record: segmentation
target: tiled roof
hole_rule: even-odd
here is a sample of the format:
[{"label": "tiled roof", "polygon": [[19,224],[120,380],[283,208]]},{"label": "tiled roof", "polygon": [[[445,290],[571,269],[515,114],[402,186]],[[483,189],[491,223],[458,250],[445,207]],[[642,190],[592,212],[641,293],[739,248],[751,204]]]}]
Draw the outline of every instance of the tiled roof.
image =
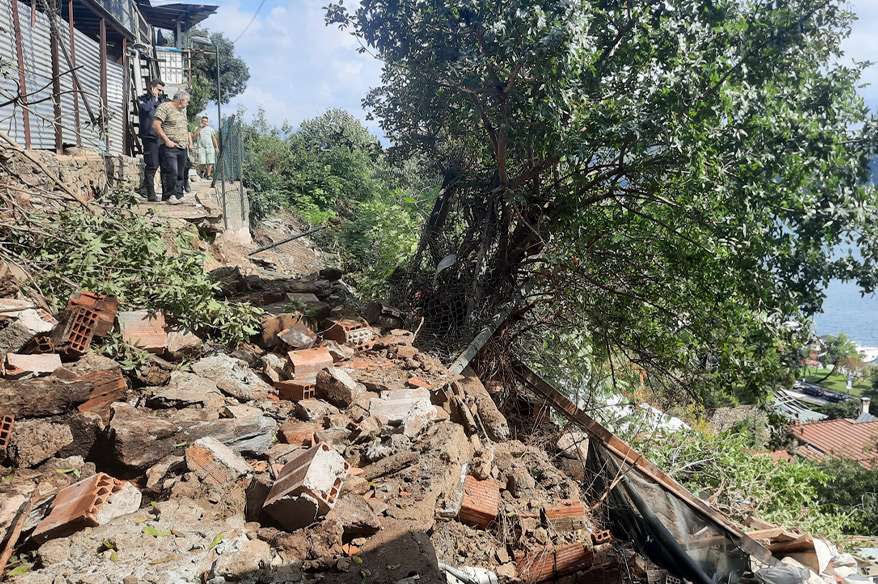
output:
[{"label": "tiled roof", "polygon": [[808,459],[818,459],[824,456],[834,456],[848,458],[856,461],[868,469],[878,466],[878,421],[862,422],[858,423],[850,419],[837,419],[810,423],[793,427],[793,432],[800,442],[809,446],[799,448],[796,453]]}]

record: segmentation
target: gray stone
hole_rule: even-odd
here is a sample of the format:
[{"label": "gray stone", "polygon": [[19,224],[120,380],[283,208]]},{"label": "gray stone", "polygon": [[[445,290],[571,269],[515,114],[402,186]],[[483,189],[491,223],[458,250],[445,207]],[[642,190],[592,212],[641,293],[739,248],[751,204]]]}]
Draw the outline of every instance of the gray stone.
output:
[{"label": "gray stone", "polygon": [[16,421],[8,449],[8,455],[16,466],[20,468],[27,468],[35,466],[45,461],[73,442],[73,436],[68,426],[41,420],[24,420]]},{"label": "gray stone", "polygon": [[249,464],[241,456],[213,437],[206,437],[198,440],[186,450],[186,462],[189,469],[195,473],[201,481],[205,481],[215,486],[219,486],[245,475],[251,471]]},{"label": "gray stone", "polygon": [[417,404],[426,405],[431,405],[430,391],[425,389],[401,389],[385,392],[380,399],[370,399],[370,414],[374,416],[383,416],[393,425],[400,425]]},{"label": "gray stone", "polygon": [[322,421],[325,416],[339,414],[339,410],[333,406],[320,400],[309,399],[311,400],[302,400],[296,403],[295,410],[295,414],[298,419],[305,421]]},{"label": "gray stone", "polygon": [[350,431],[342,427],[334,427],[319,431],[315,435],[318,442],[326,442],[333,446],[344,446],[349,435],[350,435]]},{"label": "gray stone", "polygon": [[160,486],[166,476],[175,469],[182,470],[185,466],[185,461],[184,456],[168,455],[146,470],[145,474],[147,479],[146,486],[147,490],[154,490]]},{"label": "gray stone", "polygon": [[328,340],[324,340],[321,345],[323,347],[327,349],[332,357],[335,363],[351,360],[355,353],[355,348],[345,345],[339,345],[336,341]]},{"label": "gray stone", "polygon": [[263,373],[274,382],[286,380],[290,377],[285,370],[287,362],[288,361],[275,353],[267,353],[260,358]]},{"label": "gray stone", "polygon": [[210,379],[216,383],[218,388],[225,393],[241,401],[248,401],[255,398],[267,396],[271,387],[261,379],[248,367],[241,364],[236,360],[224,354],[219,354],[203,358],[192,365],[192,371],[201,376]]},{"label": "gray stone", "polygon": [[349,406],[365,388],[362,384],[357,383],[345,370],[335,367],[331,367],[320,371],[317,376],[315,390],[318,398],[324,399],[341,408],[345,408]]},{"label": "gray stone", "polygon": [[271,557],[271,546],[266,542],[256,539],[248,539],[246,535],[241,535],[233,540],[222,544],[222,552],[214,563],[211,576],[215,578],[220,578],[224,581],[253,581],[258,578],[260,571],[270,565]]},{"label": "gray stone", "polygon": [[148,398],[146,404],[152,408],[182,408],[194,406],[205,408],[216,408],[225,405],[225,399],[214,381],[194,374],[180,371],[174,371],[167,387],[155,388],[152,395]]},{"label": "gray stone", "polygon": [[178,426],[172,422],[153,416],[126,403],[116,403],[111,405],[111,419],[109,425],[109,433],[113,447],[113,454],[117,461],[127,466],[138,468],[145,468],[157,462],[173,451]]},{"label": "gray stone", "polygon": [[508,476],[507,485],[507,489],[516,497],[523,497],[536,486],[536,482],[527,469],[521,468],[517,468]]},{"label": "gray stone", "polygon": [[101,525],[108,523],[114,519],[137,511],[140,507],[142,496],[140,491],[131,483],[125,482],[121,489],[109,495],[105,503],[99,510],[96,517],[96,521]]},{"label": "gray stone", "polygon": [[317,340],[317,335],[306,325],[301,320],[290,327],[278,333],[278,336],[283,342],[294,350],[300,350],[312,348]]},{"label": "gray stone", "polygon": [[67,561],[70,557],[71,545],[68,538],[61,538],[48,541],[39,547],[38,554],[42,563],[47,566]]},{"label": "gray stone", "polygon": [[203,342],[199,337],[184,327],[179,327],[169,331],[167,351],[168,355],[174,360],[190,359],[198,357],[202,351]]}]

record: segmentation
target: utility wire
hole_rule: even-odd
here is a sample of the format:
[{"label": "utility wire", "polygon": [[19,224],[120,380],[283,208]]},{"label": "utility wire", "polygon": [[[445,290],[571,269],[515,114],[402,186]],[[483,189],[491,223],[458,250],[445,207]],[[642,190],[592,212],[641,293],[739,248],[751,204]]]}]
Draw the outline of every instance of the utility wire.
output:
[{"label": "utility wire", "polygon": [[266,0],[262,0],[256,10],[253,16],[250,20],[245,28],[233,42],[232,40],[232,44],[236,43],[247,31],[252,24],[255,19],[258,15],[264,5]]}]

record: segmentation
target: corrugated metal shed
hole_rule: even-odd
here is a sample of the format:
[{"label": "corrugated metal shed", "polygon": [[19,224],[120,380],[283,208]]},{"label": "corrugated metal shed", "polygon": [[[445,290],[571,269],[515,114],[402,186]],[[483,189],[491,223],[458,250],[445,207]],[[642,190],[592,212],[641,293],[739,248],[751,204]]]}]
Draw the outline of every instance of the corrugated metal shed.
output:
[{"label": "corrugated metal shed", "polygon": [[[34,27],[30,23],[30,7],[18,1],[21,30],[24,67],[30,114],[31,148],[55,150],[54,112],[51,98],[52,82],[50,27],[48,17],[39,11],[35,12]],[[77,131],[81,133],[83,146],[97,148],[101,146],[98,128],[91,124],[80,96],[80,129],[75,126],[73,89],[73,78],[61,52],[61,85],[62,139],[67,144],[76,144]],[[84,91],[95,113],[100,111],[100,48],[98,43],[76,29],[74,36],[77,70]],[[111,114],[109,153],[121,154],[123,143],[122,67],[111,61],[108,65],[108,110]],[[0,66],[7,75],[0,76],[0,101],[5,101],[17,93],[19,73],[14,34],[2,34],[0,38]],[[22,145],[26,145],[23,109],[9,105],[0,109],[0,128]],[[2,2],[0,6],[0,26],[11,33],[14,29],[11,2]],[[70,47],[69,29],[58,21],[60,41]]]}]

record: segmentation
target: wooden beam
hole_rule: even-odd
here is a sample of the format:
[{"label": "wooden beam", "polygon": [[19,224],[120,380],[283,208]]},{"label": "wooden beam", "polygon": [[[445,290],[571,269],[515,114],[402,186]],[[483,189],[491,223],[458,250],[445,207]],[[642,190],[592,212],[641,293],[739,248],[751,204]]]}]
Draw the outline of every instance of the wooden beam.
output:
[{"label": "wooden beam", "polygon": [[540,397],[545,399],[556,411],[587,432],[591,438],[600,441],[608,451],[623,462],[635,468],[641,473],[684,502],[697,512],[707,517],[734,537],[740,544],[742,549],[761,562],[773,562],[773,557],[767,549],[735,527],[726,516],[708,505],[648,461],[640,454],[580,409],[552,386],[521,362],[515,361],[512,368],[515,375],[523,384]]},{"label": "wooden beam", "polygon": [[[75,122],[77,146],[82,147],[81,126],[79,104],[79,95],[77,91],[78,81],[77,75],[74,70],[73,76],[74,90],[73,94],[74,104],[74,118]],[[73,13],[74,11],[73,0],[69,0],[68,5],[69,36],[70,50],[70,68],[75,70],[76,65],[75,54],[74,18]]]},{"label": "wooden beam", "polygon": [[63,130],[62,126],[61,89],[59,52],[58,36],[55,32],[54,27],[50,27],[50,42],[52,77],[52,96],[54,120],[55,148],[57,154],[63,154]]},{"label": "wooden beam", "polygon": [[27,96],[25,72],[25,66],[20,21],[18,7],[18,0],[11,0],[12,12],[17,54],[17,61],[19,72],[19,78],[20,92],[24,106],[22,118],[23,118],[25,138],[25,149],[31,149],[31,138],[29,118],[29,113],[27,109]]}]

